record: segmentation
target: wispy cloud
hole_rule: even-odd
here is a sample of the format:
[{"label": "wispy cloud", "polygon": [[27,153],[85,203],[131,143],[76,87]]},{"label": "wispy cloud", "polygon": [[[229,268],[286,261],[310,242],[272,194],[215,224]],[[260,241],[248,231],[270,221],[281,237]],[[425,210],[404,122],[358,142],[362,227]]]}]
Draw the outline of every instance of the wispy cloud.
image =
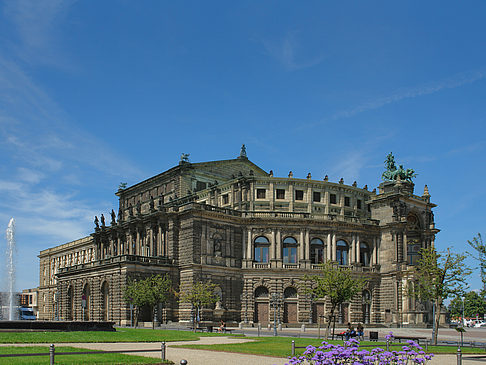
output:
[{"label": "wispy cloud", "polygon": [[415,87],[407,88],[401,88],[391,93],[390,95],[377,98],[363,103],[345,110],[340,111],[320,121],[299,126],[299,129],[306,128],[323,124],[330,122],[352,117],[367,111],[378,109],[384,106],[402,101],[402,100],[416,98],[421,96],[428,95],[448,89],[453,89],[465,85],[473,83],[486,78],[486,70],[482,69],[475,71],[460,73],[449,78],[420,85]]},{"label": "wispy cloud", "polygon": [[306,56],[301,48],[301,44],[298,40],[298,32],[290,32],[284,37],[276,41],[271,41],[267,39],[262,40],[265,49],[268,54],[279,62],[287,71],[293,71],[314,66],[320,63],[325,59],[324,55],[310,56],[311,57]]},{"label": "wispy cloud", "polygon": [[4,3],[4,12],[6,16],[11,22],[18,35],[18,42],[15,42],[14,48],[17,55],[25,61],[33,63],[53,64],[56,66],[66,65],[67,64],[59,61],[63,58],[60,49],[61,38],[58,29],[75,0],[18,0],[16,1],[9,1]]}]

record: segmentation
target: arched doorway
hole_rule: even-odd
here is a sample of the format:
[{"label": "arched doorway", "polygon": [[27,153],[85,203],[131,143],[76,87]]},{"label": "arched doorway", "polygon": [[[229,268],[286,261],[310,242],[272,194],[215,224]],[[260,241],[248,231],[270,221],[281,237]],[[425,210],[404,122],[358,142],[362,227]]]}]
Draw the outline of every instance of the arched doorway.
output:
[{"label": "arched doorway", "polygon": [[362,318],[363,323],[368,324],[370,323],[371,295],[369,291],[365,289],[362,293],[362,308],[363,320]]},{"label": "arched doorway", "polygon": [[104,281],[101,288],[101,295],[102,315],[102,320],[104,321],[108,321],[109,319],[109,285],[107,281]]},{"label": "arched doorway", "polygon": [[254,323],[268,323],[269,319],[269,293],[267,287],[261,286],[255,289],[255,300]]},{"label": "arched doorway", "polygon": [[90,308],[90,289],[89,284],[85,284],[83,288],[82,297],[82,301],[81,306],[82,304],[82,310],[83,314],[82,319],[84,321],[89,321],[90,315],[89,316]]},{"label": "arched doorway", "polygon": [[283,323],[298,323],[297,306],[297,300],[298,298],[296,289],[292,287],[289,287],[284,290],[284,304]]},{"label": "arched doorway", "polygon": [[69,286],[67,293],[67,308],[66,319],[72,321],[74,318],[74,305],[73,307],[74,302],[73,298],[74,296],[73,291],[74,293],[73,287],[71,286]]}]

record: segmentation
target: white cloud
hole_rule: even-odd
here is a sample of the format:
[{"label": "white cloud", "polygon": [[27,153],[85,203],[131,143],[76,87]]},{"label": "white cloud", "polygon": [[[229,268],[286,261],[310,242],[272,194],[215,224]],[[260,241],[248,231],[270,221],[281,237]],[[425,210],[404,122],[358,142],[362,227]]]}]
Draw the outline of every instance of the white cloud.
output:
[{"label": "white cloud", "polygon": [[286,70],[293,71],[314,66],[322,62],[324,59],[323,55],[308,57],[303,56],[300,47],[300,45],[297,39],[297,32],[291,32],[278,41],[262,40],[265,49],[268,54],[282,64]]},{"label": "white cloud", "polygon": [[32,63],[41,63],[67,66],[67,63],[60,62],[62,55],[58,45],[61,41],[60,33],[58,29],[69,9],[75,1],[73,0],[19,0],[15,1],[9,1],[4,3],[4,11],[5,15],[11,22],[18,35],[19,42],[15,44],[15,51],[21,58]]},{"label": "white cloud", "polygon": [[316,123],[303,124],[298,127],[298,129],[302,129],[352,117],[361,113],[372,110],[378,109],[386,105],[398,102],[402,100],[414,98],[435,93],[447,89],[451,89],[473,83],[486,78],[486,71],[482,69],[476,71],[460,73],[446,79],[425,84],[416,87],[408,88],[401,88],[387,96],[377,98],[348,109],[340,111]]}]

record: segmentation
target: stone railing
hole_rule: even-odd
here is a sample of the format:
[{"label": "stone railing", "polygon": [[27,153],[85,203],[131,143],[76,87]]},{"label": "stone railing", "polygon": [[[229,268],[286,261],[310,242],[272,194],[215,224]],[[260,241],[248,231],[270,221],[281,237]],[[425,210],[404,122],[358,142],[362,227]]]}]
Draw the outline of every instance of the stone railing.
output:
[{"label": "stone railing", "polygon": [[66,267],[60,268],[58,272],[60,274],[66,273],[74,271],[83,270],[112,264],[117,263],[143,263],[153,265],[170,265],[172,262],[172,260],[166,257],[153,257],[134,255],[121,255],[117,256],[110,257],[100,260],[79,264],[74,265]]}]

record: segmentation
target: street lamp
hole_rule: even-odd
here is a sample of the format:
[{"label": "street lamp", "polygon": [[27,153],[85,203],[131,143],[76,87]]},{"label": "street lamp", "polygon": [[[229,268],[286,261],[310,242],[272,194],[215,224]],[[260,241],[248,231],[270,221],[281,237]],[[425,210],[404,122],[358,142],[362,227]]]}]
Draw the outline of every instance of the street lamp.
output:
[{"label": "street lamp", "polygon": [[282,299],[280,298],[279,294],[275,293],[272,293],[272,297],[271,298],[270,303],[273,309],[274,313],[274,336],[277,336],[277,309],[280,313],[280,307],[282,303]]}]

